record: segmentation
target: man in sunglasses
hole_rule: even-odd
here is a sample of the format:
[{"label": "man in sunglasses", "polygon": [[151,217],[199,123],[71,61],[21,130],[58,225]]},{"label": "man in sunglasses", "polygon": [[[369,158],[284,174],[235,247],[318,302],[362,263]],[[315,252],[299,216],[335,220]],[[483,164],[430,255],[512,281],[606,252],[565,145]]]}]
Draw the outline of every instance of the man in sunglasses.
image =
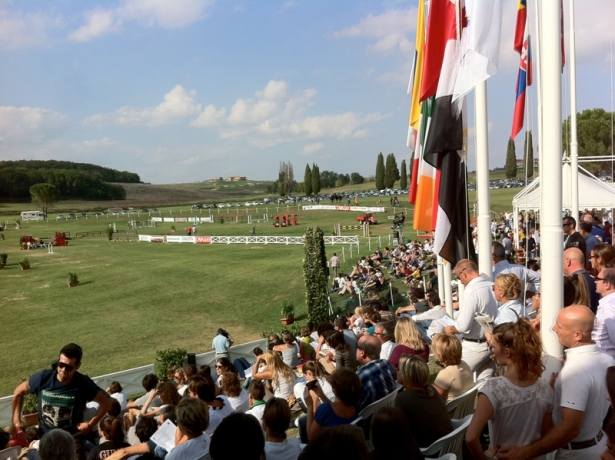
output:
[{"label": "man in sunglasses", "polygon": [[[39,437],[56,428],[62,429],[70,433],[75,440],[77,456],[77,460],[84,460],[86,456],[86,437],[96,426],[100,420],[108,411],[111,405],[111,398],[87,376],[78,372],[82,357],[82,349],[78,344],[70,343],[61,349],[56,369],[43,370],[34,374],[15,389],[13,401],[13,422],[17,430],[23,430],[23,423],[21,419],[21,412],[23,396],[29,393],[38,394]],[[86,403],[95,400],[99,405],[98,411],[91,420],[85,422],[83,413]]]},{"label": "man in sunglasses", "polygon": [[595,279],[596,291],[601,297],[599,302],[593,330],[591,336],[592,339],[600,349],[615,358],[615,268],[606,268],[601,271]]}]

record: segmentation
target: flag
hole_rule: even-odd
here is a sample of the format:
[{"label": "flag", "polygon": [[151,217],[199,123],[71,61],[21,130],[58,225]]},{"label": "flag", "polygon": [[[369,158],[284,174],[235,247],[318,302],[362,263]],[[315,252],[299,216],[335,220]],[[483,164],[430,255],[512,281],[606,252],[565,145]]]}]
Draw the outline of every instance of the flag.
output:
[{"label": "flag", "polygon": [[430,125],[434,99],[433,97],[422,102],[422,110],[421,117],[419,121],[419,128],[415,152],[415,156],[418,157],[417,182],[414,212],[413,226],[414,230],[431,231],[435,228],[435,219],[434,204],[437,204],[436,189],[435,185],[436,177],[436,169],[423,158],[423,147],[425,143],[425,137]]},{"label": "flag", "polygon": [[518,0],[517,18],[516,23],[514,41],[514,49],[517,53],[521,54],[525,37],[525,32],[527,20],[527,11],[526,0]]},{"label": "flag", "polygon": [[437,170],[435,185],[437,192],[437,215],[435,223],[434,251],[450,263],[455,264],[460,260],[466,258],[476,259],[470,235],[465,165],[460,151],[464,151],[462,113],[455,113],[452,102],[452,98],[457,74],[460,34],[464,23],[460,0],[433,0],[430,7],[425,60],[426,65],[432,49],[430,39],[438,33],[442,35],[436,43],[444,41],[445,45],[442,55],[441,68],[437,70],[437,87],[431,121],[427,130],[423,155],[426,162]]},{"label": "flag", "polygon": [[526,90],[532,83],[533,76],[531,55],[530,38],[526,29],[525,40],[524,40],[520,58],[520,64],[516,87],[516,98],[514,110],[512,131],[511,134],[511,139],[514,139],[521,130],[523,126],[524,120],[525,108]]},{"label": "flag", "polygon": [[461,39],[461,61],[457,73],[453,95],[453,102],[458,101],[456,105],[458,112],[461,107],[462,98],[480,83],[486,80],[497,72],[499,59],[502,13],[502,0],[465,0],[465,9],[467,20],[467,27],[463,28]]},{"label": "flag", "polygon": [[407,146],[415,150],[410,165],[412,172],[408,199],[409,203],[415,203],[418,189],[419,174],[420,152],[417,152],[417,143],[416,134],[419,129],[419,121],[421,114],[421,109],[420,92],[422,75],[425,37],[425,25],[424,21],[425,11],[425,4],[424,0],[418,0],[414,61],[409,83],[408,92],[411,96],[411,101]]}]

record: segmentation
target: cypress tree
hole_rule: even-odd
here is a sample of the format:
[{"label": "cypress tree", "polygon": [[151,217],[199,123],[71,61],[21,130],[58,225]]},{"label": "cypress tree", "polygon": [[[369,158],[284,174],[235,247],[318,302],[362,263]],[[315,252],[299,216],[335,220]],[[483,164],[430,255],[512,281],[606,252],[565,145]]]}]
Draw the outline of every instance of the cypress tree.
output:
[{"label": "cypress tree", "polygon": [[306,196],[308,196],[312,194],[312,172],[308,163],[306,166],[304,176],[304,192]]},{"label": "cypress tree", "polygon": [[404,189],[408,187],[408,176],[406,170],[406,163],[405,159],[401,162],[400,183],[400,189]]},{"label": "cypress tree", "polygon": [[515,144],[513,139],[509,139],[507,148],[507,152],[505,168],[506,178],[509,179],[516,178],[517,174],[517,168],[515,148]]},{"label": "cypress tree", "polygon": [[527,172],[526,174],[528,178],[534,177],[534,163],[533,142],[532,135],[531,131],[527,131],[524,144],[524,167],[527,167]]},{"label": "cypress tree", "polygon": [[313,194],[317,194],[320,192],[321,188],[321,184],[319,167],[314,163],[312,169],[312,192]]},{"label": "cypress tree", "polygon": [[377,190],[381,190],[385,188],[385,171],[384,158],[382,152],[380,152],[377,159],[376,171],[375,175],[376,187]]}]

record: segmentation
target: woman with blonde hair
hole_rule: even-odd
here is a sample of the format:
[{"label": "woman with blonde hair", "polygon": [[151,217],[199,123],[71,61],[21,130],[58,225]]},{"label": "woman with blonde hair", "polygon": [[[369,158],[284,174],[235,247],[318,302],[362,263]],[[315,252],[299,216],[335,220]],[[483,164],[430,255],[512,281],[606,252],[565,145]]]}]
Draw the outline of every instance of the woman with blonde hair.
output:
[{"label": "woman with blonde hair", "polygon": [[501,306],[498,308],[497,315],[493,320],[496,325],[508,322],[516,322],[519,317],[524,316],[524,307],[520,300],[521,290],[521,283],[519,279],[515,274],[510,273],[508,274],[502,274],[497,277],[493,286],[494,296]]},{"label": "woman with blonde hair", "polygon": [[406,416],[410,430],[419,447],[427,447],[435,441],[451,432],[453,428],[445,403],[433,386],[429,384],[430,372],[427,363],[418,356],[407,355],[402,357],[399,365],[398,378],[403,385],[403,391],[399,392],[395,400],[394,406],[402,410]]},{"label": "woman with blonde hair", "polygon": [[[466,441],[474,458],[483,459],[494,456],[495,450],[501,446],[526,446],[543,437],[552,427],[551,417],[553,409],[553,392],[548,382],[540,377],[544,369],[542,362],[542,345],[540,339],[528,321],[523,317],[516,322],[505,323],[496,326],[489,341],[489,348],[492,354],[492,358],[500,367],[500,376],[488,379],[479,392],[477,407],[466,433]],[[489,423],[490,448],[487,452],[483,452],[480,441],[480,435],[486,423]],[[547,457],[540,455],[540,460]]]},{"label": "woman with blonde hair", "polygon": [[440,362],[445,367],[438,374],[433,385],[444,401],[450,401],[470,389],[474,386],[474,378],[471,369],[467,363],[462,360],[462,346],[460,340],[455,336],[440,333],[435,335],[432,340],[432,349],[435,360]]},{"label": "woman with blonde hair", "polygon": [[564,276],[564,307],[572,305],[583,305],[591,309],[591,301],[588,284],[584,276],[578,272],[569,276]]},{"label": "woman with blonde hair", "polygon": [[410,317],[400,318],[395,327],[395,341],[397,345],[391,354],[389,362],[393,367],[397,369],[401,358],[404,354],[420,356],[427,363],[429,359],[429,345],[422,339],[421,335],[414,322]]},{"label": "woman with blonde hair", "polygon": [[[255,364],[252,371],[253,378],[263,380],[271,380],[274,396],[278,398],[288,399],[292,395],[294,398],[293,390],[295,383],[295,375],[291,367],[285,364],[280,356],[277,352],[267,352]],[[267,366],[259,372],[259,368],[262,360]]]}]

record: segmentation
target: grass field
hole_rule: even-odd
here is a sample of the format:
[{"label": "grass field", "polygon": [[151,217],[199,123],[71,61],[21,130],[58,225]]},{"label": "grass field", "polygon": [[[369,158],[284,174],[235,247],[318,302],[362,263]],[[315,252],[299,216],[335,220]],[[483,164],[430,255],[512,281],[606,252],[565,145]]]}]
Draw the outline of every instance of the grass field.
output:
[{"label": "grass field", "polygon": [[[262,332],[280,328],[278,306],[285,297],[297,304],[297,321],[304,324],[306,319],[302,270],[303,246],[194,245],[138,243],[134,234],[128,236],[134,241],[108,242],[105,236],[91,236],[71,240],[69,246],[57,248],[50,255],[43,249],[20,251],[18,237],[28,234],[38,237],[52,236],[55,231],[76,232],[99,232],[114,222],[119,230],[127,229],[129,216],[56,221],[53,213],[48,222],[24,222],[21,229],[2,232],[6,238],[0,241],[0,253],[8,253],[8,264],[0,273],[0,307],[4,314],[0,329],[5,351],[2,361],[8,371],[0,374],[0,395],[10,394],[16,385],[33,372],[48,366],[63,344],[73,341],[84,346],[85,357],[81,371],[93,376],[154,362],[156,350],[172,347],[181,347],[196,353],[208,351],[217,327],[227,328],[238,343],[260,338]],[[307,226],[319,226],[330,236],[334,224],[353,225],[359,212],[303,211],[295,207],[256,207],[212,210],[215,215],[224,215],[227,223],[199,224],[198,235],[249,235],[252,225],[228,223],[236,216],[285,213],[298,215],[299,226],[275,229],[271,222],[255,224],[257,235],[301,235]],[[371,252],[380,243],[388,246],[390,229],[386,216],[394,213],[383,196],[388,211],[376,215],[381,224],[372,227]],[[1,204],[5,214],[0,220],[14,222],[20,210],[35,209],[32,205]],[[172,224],[180,235],[187,224],[163,223],[155,229],[139,229],[142,234],[170,234]],[[159,208],[163,216],[193,215],[189,205]],[[493,190],[492,196],[504,205],[519,189]],[[66,273],[76,271],[82,284],[78,287],[67,288]],[[86,202],[58,203],[57,209],[89,209]],[[346,262],[342,264],[342,269],[350,269],[352,261],[358,257],[355,249],[350,259],[349,247],[344,247]],[[30,259],[33,269],[21,272],[17,263],[24,255]],[[331,297],[335,307],[343,305],[347,299],[336,295]],[[368,255],[368,239],[362,239],[360,255]],[[104,203],[103,208],[132,205],[124,202]],[[377,205],[377,198],[361,200],[360,205]],[[411,224],[406,224],[406,238],[415,238]],[[342,247],[327,247],[328,258],[335,251],[342,253]],[[149,216],[131,216],[131,219],[144,220]],[[342,234],[359,234],[358,230]]]}]

